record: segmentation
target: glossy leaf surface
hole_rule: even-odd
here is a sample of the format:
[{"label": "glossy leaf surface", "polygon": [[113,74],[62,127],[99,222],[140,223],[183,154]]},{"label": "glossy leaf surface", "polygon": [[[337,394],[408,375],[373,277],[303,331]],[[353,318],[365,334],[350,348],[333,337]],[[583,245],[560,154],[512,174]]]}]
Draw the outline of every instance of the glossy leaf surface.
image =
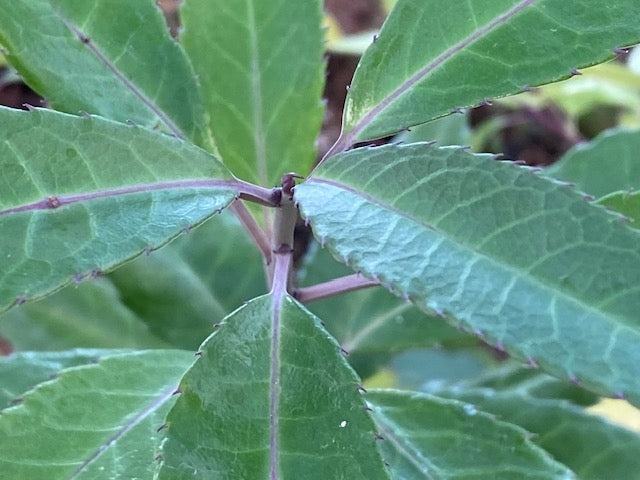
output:
[{"label": "glossy leaf surface", "polygon": [[205,118],[200,91],[192,68],[182,49],[170,36],[163,15],[152,0],[100,0],[88,2],[73,0],[31,0],[27,2],[0,1],[0,42],[6,50],[6,57],[33,89],[48,99],[56,109],[76,114],[82,111],[101,115],[121,122],[130,121],[152,128],[160,128],[180,137],[186,137],[207,148],[212,148],[210,134],[206,131]]},{"label": "glossy leaf surface", "polygon": [[89,280],[78,285],[70,285],[50,296],[38,301],[19,306],[0,315],[0,334],[10,342],[17,351],[29,350],[48,351],[62,350],[81,347],[86,348],[166,348],[171,346],[159,336],[154,334],[144,322],[122,303],[120,293],[108,279],[101,278]]},{"label": "glossy leaf surface", "polygon": [[62,369],[90,363],[96,363],[102,357],[118,353],[117,350],[77,349],[64,352],[17,352],[5,357],[0,357],[0,410],[7,407],[13,402],[19,403],[19,397],[28,390],[45,381],[54,379]]},{"label": "glossy leaf surface", "polygon": [[162,450],[163,463],[158,479],[236,479],[240,478],[307,479],[347,478],[368,480],[388,478],[375,445],[373,424],[365,412],[357,377],[344,360],[339,347],[321,327],[318,320],[286,295],[279,307],[272,294],[251,301],[226,319],[219,329],[202,345],[200,357],[180,383],[181,396],[167,418],[169,426]]},{"label": "glossy leaf surface", "polygon": [[155,468],[154,458],[161,434],[156,431],[163,423],[166,413],[175,400],[173,394],[180,377],[193,361],[193,353],[167,350],[129,353],[105,358],[96,364],[66,370],[54,381],[43,384],[33,392],[25,396],[24,403],[3,411],[0,420],[0,467],[7,478],[38,480],[76,479],[83,480],[150,478]]},{"label": "glossy leaf surface", "polygon": [[637,154],[640,149],[640,131],[632,130],[617,129],[604,132],[589,143],[578,145],[569,151],[556,163],[545,170],[546,175],[561,180],[574,183],[577,188],[593,196],[599,197],[618,191],[632,189],[640,189],[640,164]]},{"label": "glossy leaf surface", "polygon": [[201,222],[230,203],[237,195],[236,182],[226,168],[204,151],[162,134],[97,118],[81,118],[44,110],[29,112],[0,109],[0,120],[3,142],[0,148],[0,229],[3,234],[0,240],[0,311],[15,303],[40,297],[74,279],[98,274],[148,249],[164,244],[184,229]]},{"label": "glossy leaf surface", "polygon": [[[391,289],[408,296],[425,311],[439,311],[453,323],[478,334],[521,359],[533,359],[552,374],[579,382],[604,395],[628,395],[636,405],[640,402],[640,327],[637,313],[640,309],[640,257],[637,234],[601,207],[587,203],[580,194],[515,165],[455,149],[418,144],[354,150],[327,160],[308,181],[296,187],[296,199],[317,235],[337,257],[367,276],[376,276]],[[363,169],[371,175],[362,176]]]},{"label": "glossy leaf surface", "polygon": [[384,439],[380,442],[383,455],[393,474],[392,478],[405,480],[420,479],[479,479],[483,478],[518,479],[569,479],[576,478],[569,469],[553,460],[548,454],[531,442],[527,432],[476,409],[473,405],[412,392],[378,390],[367,393],[367,399],[373,409],[374,421]]},{"label": "glossy leaf surface", "polygon": [[211,128],[225,164],[240,178],[267,187],[280,184],[281,175],[293,171],[303,175],[309,171],[315,156],[314,142],[322,122],[322,107],[320,101],[324,76],[322,18],[322,3],[318,0],[301,0],[293,2],[282,0],[265,1],[189,0],[180,11],[184,31],[180,38],[193,62],[200,79]]},{"label": "glossy leaf surface", "polygon": [[154,334],[179,348],[196,349],[213,330],[213,325],[251,298],[265,293],[266,289],[261,256],[240,224],[230,212],[224,211],[158,251],[144,255],[116,270],[109,277],[119,289],[122,303],[146,323]]},{"label": "glossy leaf surface", "polygon": [[354,77],[344,110],[343,149],[356,142],[379,138],[444,115],[457,108],[476,104],[484,99],[517,93],[527,86],[534,86],[567,77],[572,69],[600,62],[612,57],[614,48],[639,42],[640,38],[635,19],[640,17],[640,4],[635,0],[629,0],[587,5],[581,0],[474,0],[462,3],[445,0],[399,0],[384,25],[377,40],[365,53]]},{"label": "glossy leaf surface", "polygon": [[481,409],[499,416],[503,420],[516,424],[535,434],[533,441],[571,469],[583,480],[596,480],[606,478],[614,478],[622,480],[635,480],[640,469],[640,459],[637,454],[640,449],[640,434],[615,425],[588,413],[578,405],[597,401],[576,388],[530,370],[499,371],[489,376],[481,377],[474,381],[462,382],[444,390],[436,389],[433,393],[471,403]]}]

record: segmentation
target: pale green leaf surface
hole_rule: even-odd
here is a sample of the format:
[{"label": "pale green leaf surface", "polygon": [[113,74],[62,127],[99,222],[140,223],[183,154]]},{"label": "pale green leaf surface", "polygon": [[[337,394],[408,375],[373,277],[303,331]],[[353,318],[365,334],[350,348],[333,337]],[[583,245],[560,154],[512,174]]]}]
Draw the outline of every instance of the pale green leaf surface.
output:
[{"label": "pale green leaf surface", "polygon": [[247,300],[265,293],[266,289],[261,256],[240,224],[230,212],[226,211],[182,236],[161,250],[144,255],[114,271],[109,277],[117,286],[124,304],[146,322],[152,332],[179,348],[194,349],[212,332],[213,326]]},{"label": "pale green leaf surface", "polygon": [[268,478],[308,480],[342,478],[370,480],[388,478],[375,445],[373,423],[365,412],[363,399],[358,391],[358,378],[345,361],[338,346],[320,325],[320,321],[289,297],[284,297],[279,312],[274,303],[274,296],[268,295],[253,300],[227,318],[218,331],[202,344],[200,357],[180,383],[181,396],[167,418],[169,426],[162,450],[163,463],[158,479],[249,479]]},{"label": "pale green leaf surface", "polygon": [[310,179],[295,188],[295,198],[315,233],[337,257],[367,276],[377,276],[384,285],[411,298],[422,309],[441,312],[453,323],[481,335],[521,359],[533,359],[552,374],[579,382],[603,395],[626,395],[636,404],[640,404],[640,330],[638,314],[640,307],[640,254],[637,234],[604,209],[584,201],[581,195],[519,166],[455,149],[416,144],[354,150],[327,160]]},{"label": "pale green leaf surface", "polygon": [[414,349],[403,352],[392,358],[384,368],[393,374],[394,382],[393,387],[408,390],[423,390],[428,391],[427,387],[433,385],[440,386],[452,384],[470,378],[474,378],[486,371],[491,371],[496,366],[496,360],[489,350],[478,341],[474,347],[448,348],[430,348]]},{"label": "pale green leaf surface", "polygon": [[280,184],[281,175],[291,171],[306,175],[312,165],[316,154],[314,142],[321,125],[323,108],[320,101],[324,76],[322,18],[322,2],[318,0],[301,0],[297,1],[275,0],[268,1],[188,0],[181,9],[181,19],[184,30],[180,38],[193,62],[201,82],[205,105],[209,113],[211,129],[224,162],[239,178],[268,187]]},{"label": "pale green leaf surface", "polygon": [[399,141],[405,143],[427,142],[434,141],[441,146],[457,145],[464,146],[471,144],[471,131],[468,124],[466,113],[460,113],[439,118],[430,122],[412,127],[409,131],[402,132],[395,137],[394,141]]},{"label": "pale green leaf surface", "polygon": [[[81,111],[98,114],[121,122],[130,121],[152,128],[160,128],[180,137],[187,137],[210,150],[213,145],[205,124],[205,116],[199,87],[192,68],[180,45],[171,38],[162,13],[152,0],[101,0],[86,2],[74,0],[33,0],[22,2],[3,0],[0,4],[0,42],[6,50],[6,57],[32,88],[48,99],[55,108],[76,114]],[[89,38],[89,43],[82,42],[82,38]]]},{"label": "pale green leaf surface", "polygon": [[503,420],[516,424],[535,434],[533,441],[571,469],[584,480],[596,480],[608,478],[624,480],[635,480],[640,469],[640,459],[637,454],[640,449],[640,434],[609,423],[602,418],[586,412],[575,403],[590,404],[598,399],[575,388],[529,369],[509,371],[503,377],[499,371],[494,374],[494,378],[482,378],[453,385],[449,388],[430,390],[435,394],[468,402],[483,410],[499,416]]},{"label": "pale green leaf surface", "polygon": [[37,350],[44,351],[62,350],[81,347],[86,348],[165,348],[170,345],[160,336],[154,334],[147,325],[122,303],[119,292],[107,278],[91,279],[78,285],[71,285],[54,294],[39,301],[25,304],[10,310],[0,315],[0,334],[9,341],[16,350]]},{"label": "pale green leaf surface", "polygon": [[615,129],[606,131],[588,143],[578,145],[570,150],[557,162],[545,170],[545,175],[561,180],[574,183],[578,189],[594,196],[599,197],[622,190],[633,189],[640,189],[640,161],[637,156],[640,149],[640,130]]},{"label": "pale green leaf surface", "polygon": [[70,281],[107,270],[147,249],[162,245],[185,229],[204,220],[230,203],[238,195],[235,178],[215,158],[198,148],[162,134],[97,118],[81,118],[44,110],[27,112],[0,108],[0,121],[3,140],[0,146],[0,230],[0,311],[19,300],[38,298]]},{"label": "pale green leaf surface", "polygon": [[631,191],[615,192],[600,198],[597,202],[625,216],[629,221],[629,226],[636,228],[640,228],[640,190],[635,191]]},{"label": "pale green leaf surface", "polygon": [[179,351],[160,350],[125,354],[104,358],[97,364],[77,367],[64,371],[57,379],[43,384],[25,396],[24,402],[18,406],[4,410],[0,418],[0,470],[5,478],[37,480],[77,479],[84,480],[150,478],[156,463],[154,459],[161,435],[157,430],[163,423],[167,411],[175,401],[173,394],[181,376],[193,361],[193,353]]},{"label": "pale green leaf surface", "polygon": [[635,0],[586,4],[583,0],[473,0],[466,2],[453,2],[446,0],[399,0],[385,23],[377,40],[364,55],[354,77],[345,107],[342,144],[345,148],[355,142],[383,137],[406,128],[441,116],[456,108],[474,105],[486,98],[492,98],[516,93],[526,86],[534,86],[567,77],[572,69],[594,64],[613,57],[613,48],[638,42],[640,37],[636,19],[640,17],[640,4]]},{"label": "pale green leaf surface", "polygon": [[[309,303],[307,308],[323,320],[327,329],[350,354],[350,362],[353,354],[370,354],[374,356],[401,351],[413,348],[441,345],[467,344],[476,340],[448,325],[435,316],[429,316],[411,304],[400,299],[378,286],[366,289],[348,293]],[[304,275],[303,287],[326,281],[351,273],[350,269],[334,260],[327,249],[321,249],[314,243],[303,271]]]},{"label": "pale green leaf surface", "polygon": [[424,479],[538,479],[571,479],[576,477],[568,468],[553,460],[548,454],[531,442],[527,432],[515,426],[498,420],[494,417],[478,410],[473,405],[413,392],[379,390],[369,392],[366,397],[373,410],[374,420],[384,438],[380,443],[384,459],[390,466],[392,477],[401,480]]},{"label": "pale green leaf surface", "polygon": [[28,390],[40,383],[55,378],[62,369],[85,364],[98,362],[100,358],[109,355],[120,353],[116,350],[86,349],[77,349],[63,352],[16,352],[6,357],[0,357],[0,410],[4,409]]}]

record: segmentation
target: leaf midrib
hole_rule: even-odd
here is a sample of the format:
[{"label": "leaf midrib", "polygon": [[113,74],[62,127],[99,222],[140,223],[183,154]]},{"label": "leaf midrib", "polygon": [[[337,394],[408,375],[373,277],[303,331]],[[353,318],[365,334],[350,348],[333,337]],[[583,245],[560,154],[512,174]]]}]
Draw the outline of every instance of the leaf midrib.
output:
[{"label": "leaf midrib", "polygon": [[500,261],[453,237],[431,225],[425,223],[409,214],[383,202],[365,193],[348,186],[340,182],[312,177],[307,180],[308,183],[326,184],[350,193],[387,211],[419,225],[436,233],[454,244],[462,247],[501,269],[511,274],[512,278],[524,278],[540,287],[541,290],[551,291],[551,298],[560,297],[571,303],[576,304],[584,311],[593,312],[600,318],[604,319],[616,329],[622,325],[631,328],[624,317],[605,311],[599,310],[595,306],[585,303],[585,300],[571,295],[560,287],[556,286],[528,273],[524,274],[516,269],[511,265]]},{"label": "leaf midrib", "polygon": [[141,184],[124,187],[90,191],[68,195],[53,196],[34,202],[11,207],[0,211],[0,216],[27,211],[42,210],[53,210],[70,204],[93,200],[101,198],[113,197],[130,194],[166,190],[172,190],[196,188],[228,188],[240,192],[243,187],[243,183],[236,180],[201,180],[193,179],[170,182],[163,182],[147,184]]}]

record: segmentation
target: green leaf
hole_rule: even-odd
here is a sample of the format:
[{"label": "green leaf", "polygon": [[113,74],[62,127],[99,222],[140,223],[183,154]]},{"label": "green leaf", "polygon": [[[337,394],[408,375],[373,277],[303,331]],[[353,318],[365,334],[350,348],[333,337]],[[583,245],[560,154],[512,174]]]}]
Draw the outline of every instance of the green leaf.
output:
[{"label": "green leaf", "polygon": [[227,318],[221,327],[202,345],[200,358],[180,382],[181,396],[167,418],[169,426],[162,450],[163,462],[158,479],[252,479],[263,478],[323,480],[328,478],[371,479],[388,478],[375,445],[373,424],[365,411],[358,385],[359,380],[343,358],[338,346],[322,328],[319,321],[288,296],[278,303],[275,295],[266,295],[250,302]]},{"label": "green leaf", "polygon": [[534,86],[567,77],[572,69],[598,63],[612,57],[614,47],[633,44],[640,40],[636,19],[640,16],[640,4],[635,0],[629,0],[586,5],[580,0],[557,1],[553,0],[473,0],[463,3],[444,0],[399,0],[384,25],[377,41],[367,50],[355,74],[345,106],[341,144],[343,150],[353,143],[383,137],[406,128],[447,114],[456,108],[474,105],[485,99],[517,93],[527,86]]},{"label": "green leaf", "polygon": [[479,343],[475,347],[451,348],[428,348],[410,350],[395,356],[385,367],[388,371],[392,372],[395,380],[393,387],[410,390],[426,390],[428,386],[435,385],[439,386],[452,384],[461,380],[477,377],[487,370],[491,371],[496,366],[496,360],[487,347]]},{"label": "green leaf", "polygon": [[[475,339],[446,324],[436,317],[427,315],[412,305],[394,296],[380,287],[373,287],[309,303],[307,308],[323,320],[327,329],[350,354],[350,361],[353,354],[370,354],[375,356],[421,347],[475,343]],[[350,269],[336,262],[330,255],[327,249],[318,249],[315,243],[311,248],[310,257],[304,269],[305,275],[303,285],[310,285],[330,280],[351,273]]]},{"label": "green leaf", "polygon": [[314,142],[321,126],[323,109],[320,100],[324,76],[322,20],[322,2],[318,0],[290,1],[280,0],[266,1],[188,0],[180,11],[184,32],[180,38],[193,62],[202,84],[205,105],[209,113],[210,126],[225,164],[240,178],[264,186],[280,185],[281,174],[292,171],[305,175],[312,165],[316,154]]},{"label": "green leaf", "polygon": [[373,409],[374,420],[383,438],[380,443],[385,461],[389,464],[394,478],[400,480],[423,479],[477,479],[482,478],[519,479],[569,479],[575,477],[569,469],[555,461],[545,452],[530,441],[528,433],[518,427],[499,421],[495,417],[479,411],[473,405],[412,392],[378,390],[367,393],[367,398]]},{"label": "green leaf", "polygon": [[[501,419],[518,425],[535,434],[533,441],[563,463],[574,470],[582,480],[597,480],[607,478],[635,480],[640,469],[640,459],[637,454],[640,449],[640,434],[614,425],[601,418],[587,413],[574,402],[577,396],[585,404],[584,394],[578,389],[531,370],[510,370],[504,378],[499,371],[491,378],[457,384],[443,390],[437,388],[433,393],[471,403],[483,410],[498,415]],[[589,404],[597,399],[591,396]]]},{"label": "green leaf", "polygon": [[15,303],[40,297],[75,279],[98,274],[148,249],[158,247],[187,228],[204,220],[230,203],[238,194],[238,182],[214,157],[197,148],[162,134],[97,118],[81,118],[44,110],[28,112],[0,108],[0,129],[3,139],[0,149],[0,230],[3,234],[0,241],[0,312]]},{"label": "green leaf", "polygon": [[88,2],[79,2],[75,0],[31,0],[27,2],[0,2],[0,42],[6,50],[7,59],[33,89],[48,99],[55,108],[74,114],[83,111],[98,114],[121,122],[130,121],[152,128],[159,127],[179,137],[188,137],[207,149],[212,149],[212,141],[206,128],[200,90],[192,68],[180,45],[170,37],[163,15],[152,0],[99,0]]},{"label": "green leaf", "polygon": [[8,340],[16,350],[61,350],[80,347],[89,348],[167,348],[168,344],[149,330],[148,326],[122,303],[119,292],[108,279],[100,278],[85,282],[79,285],[71,285],[51,296],[10,310],[0,316],[0,334]]},{"label": "green leaf", "polygon": [[458,145],[463,146],[470,145],[471,141],[471,131],[469,127],[466,114],[462,113],[442,117],[424,124],[413,127],[407,132],[403,132],[396,136],[395,141],[400,141],[404,143],[410,143],[436,141],[440,146]]},{"label": "green leaf", "polygon": [[636,191],[614,192],[599,199],[598,203],[606,206],[625,216],[629,221],[631,226],[635,228],[640,228],[640,190]]},{"label": "green leaf", "polygon": [[640,189],[640,163],[636,154],[640,149],[640,130],[613,129],[605,131],[589,143],[578,145],[570,150],[556,163],[545,170],[545,175],[575,184],[577,188],[596,197],[600,197],[616,191],[631,189]]},{"label": "green leaf", "polygon": [[56,380],[42,384],[34,391],[26,395],[22,405],[4,410],[0,418],[0,469],[7,478],[37,480],[76,479],[81,480],[149,478],[155,469],[154,458],[160,435],[156,431],[163,423],[167,411],[175,401],[173,394],[180,377],[193,360],[193,353],[160,350],[125,354],[105,358],[98,364],[77,367],[64,371]]},{"label": "green leaf", "polygon": [[261,256],[238,221],[229,212],[225,211],[176,240],[166,247],[148,256],[144,255],[116,270],[109,277],[118,288],[124,304],[147,324],[152,332],[179,348],[194,349],[212,332],[213,326],[246,301],[265,292],[266,288]]},{"label": "green leaf", "polygon": [[330,158],[316,170],[315,175],[295,189],[295,198],[317,237],[324,241],[333,254],[367,276],[376,278],[426,311],[436,311],[458,325],[477,334],[520,359],[535,361],[554,375],[577,382],[603,395],[628,395],[633,403],[640,404],[640,330],[638,314],[640,307],[640,257],[637,234],[600,207],[590,204],[574,191],[508,162],[498,162],[487,156],[476,156],[455,148],[440,149],[424,144],[358,149]]},{"label": "green leaf", "polygon": [[5,357],[0,357],[0,411],[15,401],[24,393],[38,384],[57,377],[62,369],[85,364],[98,362],[102,357],[120,353],[116,350],[82,349],[78,349],[62,352],[17,352]]}]

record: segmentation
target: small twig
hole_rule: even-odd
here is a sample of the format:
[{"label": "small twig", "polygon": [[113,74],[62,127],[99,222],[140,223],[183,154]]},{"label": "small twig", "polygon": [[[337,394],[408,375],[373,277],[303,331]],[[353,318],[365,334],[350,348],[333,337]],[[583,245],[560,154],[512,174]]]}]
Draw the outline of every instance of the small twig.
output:
[{"label": "small twig", "polygon": [[253,216],[246,207],[241,200],[235,200],[231,206],[234,213],[251,237],[263,256],[266,264],[271,263],[271,251],[269,239],[265,233],[256,222]]},{"label": "small twig", "polygon": [[322,299],[340,294],[371,287],[379,285],[378,281],[371,280],[359,274],[352,274],[308,287],[296,289],[292,295],[299,301],[304,303]]},{"label": "small twig", "polygon": [[239,179],[234,179],[232,183],[235,188],[239,191],[240,198],[266,206],[273,207],[278,206],[280,203],[282,193],[281,188],[277,188],[269,189],[252,184]]}]

